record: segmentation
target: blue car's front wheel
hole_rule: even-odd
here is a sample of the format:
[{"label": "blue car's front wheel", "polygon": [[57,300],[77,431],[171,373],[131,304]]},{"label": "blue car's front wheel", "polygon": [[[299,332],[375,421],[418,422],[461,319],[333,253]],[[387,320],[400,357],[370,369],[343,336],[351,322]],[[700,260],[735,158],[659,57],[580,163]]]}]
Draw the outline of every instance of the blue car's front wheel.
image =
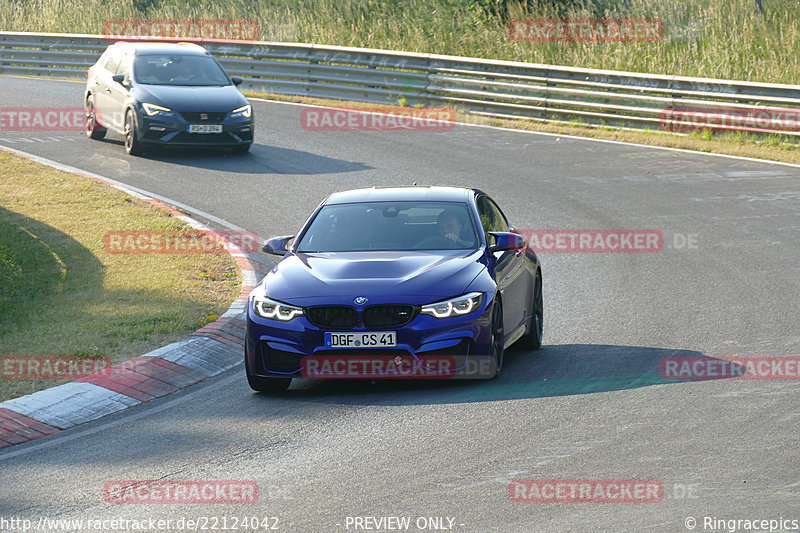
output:
[{"label": "blue car's front wheel", "polygon": [[525,349],[532,350],[537,350],[541,347],[543,335],[544,312],[543,311],[543,292],[541,271],[537,270],[534,282],[531,301],[532,311],[532,315],[528,332],[521,338],[521,344]]},{"label": "blue car's front wheel", "polygon": [[492,315],[491,336],[491,355],[495,370],[495,378],[499,375],[502,369],[504,357],[504,338],[503,315],[502,303],[498,297],[495,297],[495,301],[493,305]]}]

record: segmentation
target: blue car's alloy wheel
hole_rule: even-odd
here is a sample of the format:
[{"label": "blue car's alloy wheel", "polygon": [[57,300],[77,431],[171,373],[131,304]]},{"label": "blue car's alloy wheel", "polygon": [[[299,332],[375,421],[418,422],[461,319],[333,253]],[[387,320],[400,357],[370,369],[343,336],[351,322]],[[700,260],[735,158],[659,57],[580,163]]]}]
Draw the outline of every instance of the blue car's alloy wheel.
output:
[{"label": "blue car's alloy wheel", "polygon": [[502,304],[497,298],[493,306],[492,317],[491,342],[491,354],[495,369],[495,376],[499,375],[502,368],[504,356],[504,339],[503,316]]},{"label": "blue car's alloy wheel", "polygon": [[541,272],[537,270],[534,280],[534,285],[532,293],[532,315],[529,330],[521,339],[521,344],[525,349],[532,350],[538,350],[541,346],[543,335],[543,325],[544,321],[543,310],[543,294]]}]

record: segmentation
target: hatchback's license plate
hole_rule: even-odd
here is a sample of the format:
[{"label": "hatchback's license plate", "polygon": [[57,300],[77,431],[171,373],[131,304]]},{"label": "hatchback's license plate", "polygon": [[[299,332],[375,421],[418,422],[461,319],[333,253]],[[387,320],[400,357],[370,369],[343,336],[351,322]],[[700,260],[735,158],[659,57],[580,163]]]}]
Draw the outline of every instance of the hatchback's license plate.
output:
[{"label": "hatchback's license plate", "polygon": [[222,133],[222,125],[198,124],[187,125],[187,133]]},{"label": "hatchback's license plate", "polygon": [[325,347],[332,348],[361,348],[384,347],[396,347],[396,332],[390,331],[388,332],[360,332],[356,333],[330,332],[325,332]]}]

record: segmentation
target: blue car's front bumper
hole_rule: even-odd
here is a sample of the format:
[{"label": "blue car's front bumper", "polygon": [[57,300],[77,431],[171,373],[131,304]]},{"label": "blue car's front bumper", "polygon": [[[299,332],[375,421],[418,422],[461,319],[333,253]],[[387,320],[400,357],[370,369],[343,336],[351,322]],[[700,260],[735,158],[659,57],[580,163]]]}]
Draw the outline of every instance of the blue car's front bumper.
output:
[{"label": "blue car's front bumper", "polygon": [[[311,323],[306,316],[300,316],[288,321],[266,319],[254,314],[252,295],[248,302],[245,354],[248,371],[253,375],[264,377],[363,378],[367,379],[386,378],[408,379],[419,378],[433,379],[466,378],[489,378],[495,375],[491,352],[491,319],[492,299],[484,297],[478,310],[463,316],[440,319],[424,314],[418,314],[408,323],[399,327],[364,327],[362,319],[363,310],[354,305],[358,314],[358,326],[346,329],[319,327]],[[325,332],[368,332],[373,331],[396,331],[396,346],[391,348],[354,348],[334,349],[325,346]],[[348,360],[361,362],[368,359],[373,360],[371,365],[345,366]],[[333,371],[326,374],[312,373],[311,369],[318,369],[326,365]]]}]

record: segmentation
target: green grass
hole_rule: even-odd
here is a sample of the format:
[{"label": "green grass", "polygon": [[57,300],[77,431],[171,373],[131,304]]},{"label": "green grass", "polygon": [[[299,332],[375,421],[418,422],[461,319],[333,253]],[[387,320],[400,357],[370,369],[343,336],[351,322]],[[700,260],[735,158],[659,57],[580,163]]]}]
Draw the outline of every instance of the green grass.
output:
[{"label": "green grass", "polygon": [[661,19],[664,27],[663,39],[656,43],[541,43],[515,42],[508,37],[506,20],[478,7],[478,0],[134,0],[128,2],[44,0],[0,0],[0,28],[7,30],[103,34],[105,20],[124,19],[254,19],[260,24],[260,39],[391,49],[655,73],[797,84],[800,71],[800,0],[763,0],[764,13],[756,11],[755,0],[590,0],[572,2],[581,7],[566,9],[551,0],[507,3],[509,18],[545,17],[590,18],[599,16]]},{"label": "green grass", "polygon": [[[109,357],[113,363],[118,363],[180,339],[225,311],[240,290],[236,264],[228,254],[110,254],[103,248],[103,235],[109,231],[146,230],[182,231],[190,228],[164,211],[97,182],[47,167],[5,152],[0,152],[0,325],[0,355],[97,355]],[[0,379],[0,401],[52,386],[64,381]]]}]

